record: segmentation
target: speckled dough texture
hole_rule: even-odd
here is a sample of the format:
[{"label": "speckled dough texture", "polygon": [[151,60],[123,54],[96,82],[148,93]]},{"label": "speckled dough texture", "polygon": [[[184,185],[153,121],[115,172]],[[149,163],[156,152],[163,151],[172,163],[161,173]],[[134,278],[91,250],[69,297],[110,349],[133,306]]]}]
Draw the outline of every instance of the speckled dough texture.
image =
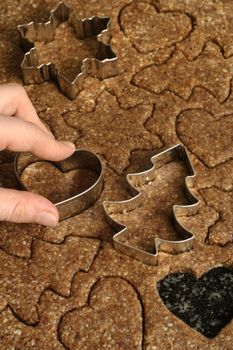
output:
[{"label": "speckled dough texture", "polygon": [[[35,225],[0,222],[0,350],[197,350],[232,350],[233,336],[233,320],[231,320],[211,338],[190,326],[195,322],[187,320],[187,314],[181,319],[172,312],[175,306],[179,311],[183,296],[174,294],[179,303],[173,307],[162,298],[157,287],[171,275],[186,280],[196,307],[200,307],[195,298],[198,283],[205,286],[205,274],[215,268],[220,271],[216,281],[221,280],[221,270],[233,268],[233,88],[233,0],[93,0],[89,1],[67,0],[67,4],[82,18],[94,16],[111,16],[111,45],[118,58],[118,76],[100,81],[93,77],[86,78],[83,89],[73,101],[66,98],[51,81],[39,85],[33,84],[24,86],[39,116],[58,139],[73,141],[78,148],[85,148],[98,154],[103,162],[105,185],[101,196],[93,206],[81,214],[61,222],[54,229]],[[142,171],[151,168],[150,157],[164,148],[179,143],[185,144],[197,174],[193,191],[200,201],[199,211],[196,215],[179,217],[180,223],[195,234],[194,249],[176,256],[159,251],[158,266],[146,265],[115,250],[112,241],[113,231],[106,221],[102,204],[104,200],[125,200],[131,197],[126,180],[127,173]],[[143,200],[138,208],[117,213],[117,219],[129,227],[129,244],[152,251],[154,237],[177,239],[177,234],[171,220],[172,204],[187,204],[184,181],[187,171],[183,162],[177,161],[158,169],[154,181],[141,189]],[[51,9],[57,5],[57,0],[8,0],[1,3],[0,29],[0,83],[15,82],[23,84],[20,66],[23,55],[16,26],[33,20],[47,22]],[[54,39],[51,43],[36,43],[41,63],[54,62],[63,74],[71,79],[78,73],[82,58],[95,56],[96,40],[79,41],[68,23],[63,23],[56,31]],[[92,176],[75,170],[64,175],[49,163],[43,162],[32,165],[24,171],[23,180],[30,189],[43,194],[55,201],[76,193],[78,183],[85,188]],[[19,188],[13,172],[13,153],[0,152],[0,186]],[[208,305],[208,315],[215,311]],[[226,286],[222,295],[227,295]],[[166,284],[165,292],[170,295]]]}]

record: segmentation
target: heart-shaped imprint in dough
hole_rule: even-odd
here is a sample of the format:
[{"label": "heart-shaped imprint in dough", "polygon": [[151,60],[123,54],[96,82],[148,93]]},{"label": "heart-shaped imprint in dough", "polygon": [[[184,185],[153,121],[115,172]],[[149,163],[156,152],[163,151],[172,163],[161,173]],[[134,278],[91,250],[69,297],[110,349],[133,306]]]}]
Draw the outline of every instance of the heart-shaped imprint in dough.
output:
[{"label": "heart-shaped imprint in dough", "polygon": [[190,18],[185,13],[175,12],[157,12],[156,8],[149,3],[141,2],[132,2],[123,9],[120,16],[120,23],[125,35],[129,38],[131,42],[139,51],[144,53],[172,46],[172,45],[185,39],[192,29],[192,24]]},{"label": "heart-shaped imprint in dough", "polygon": [[233,157],[233,114],[218,117],[211,114],[204,110],[199,109],[185,110],[178,116],[176,127],[178,136],[189,149],[192,152],[209,167],[214,167],[219,164],[223,163]]},{"label": "heart-shaped imprint in dough", "polygon": [[136,292],[128,282],[118,277],[107,277],[97,282],[92,289],[89,298],[88,305],[81,308],[74,309],[63,316],[58,328],[59,337],[65,347],[71,350],[80,349],[113,349],[142,350],[142,339],[143,325],[141,305]]},{"label": "heart-shaped imprint in dough", "polygon": [[189,325],[204,335],[209,338],[215,337],[223,327],[233,319],[233,271],[226,267],[222,266],[210,270],[198,279],[196,279],[194,275],[187,273],[172,273],[168,275],[163,279],[158,282],[157,287],[161,298],[166,306],[170,311]]}]

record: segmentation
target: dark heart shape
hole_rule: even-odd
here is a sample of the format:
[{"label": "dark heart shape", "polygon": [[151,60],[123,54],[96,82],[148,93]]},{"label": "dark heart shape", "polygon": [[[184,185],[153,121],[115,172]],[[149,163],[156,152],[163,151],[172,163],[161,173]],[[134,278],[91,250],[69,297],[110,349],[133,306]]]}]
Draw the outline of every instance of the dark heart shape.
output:
[{"label": "dark heart shape", "polygon": [[219,331],[229,323],[233,317],[233,271],[226,267],[222,266],[210,270],[197,280],[192,274],[186,273],[173,273],[168,275],[163,279],[158,282],[157,286],[160,296],[168,309],[174,314],[185,322],[208,338],[214,338],[219,332]]}]

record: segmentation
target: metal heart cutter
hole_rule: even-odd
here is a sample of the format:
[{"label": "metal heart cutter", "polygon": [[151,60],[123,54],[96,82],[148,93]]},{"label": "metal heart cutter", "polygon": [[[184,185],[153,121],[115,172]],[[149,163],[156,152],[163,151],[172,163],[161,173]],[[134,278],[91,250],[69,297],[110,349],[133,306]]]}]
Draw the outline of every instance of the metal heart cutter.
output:
[{"label": "metal heart cutter", "polygon": [[[103,79],[117,75],[117,57],[108,44],[110,40],[110,30],[109,32],[110,21],[110,17],[93,17],[81,19],[76,16],[66,4],[62,0],[56,8],[52,10],[48,21],[44,23],[31,22],[27,24],[18,25],[18,29],[22,40],[22,46],[26,52],[22,62],[21,67],[25,84],[37,83],[41,83],[45,81],[52,80],[57,84],[63,94],[73,100],[82,89],[84,81],[87,76],[94,76]],[[66,78],[57,68],[54,63],[50,62],[46,64],[40,64],[34,42],[39,41],[46,42],[53,41],[55,30],[63,21],[69,21],[70,25],[74,28],[76,34],[79,39],[83,39],[92,37],[96,37],[98,46],[95,58],[86,58],[82,61],[82,65],[80,70],[72,81]]]},{"label": "metal heart cutter", "polygon": [[[101,161],[97,155],[89,151],[79,149],[74,152],[72,156],[62,161],[56,162],[51,162],[54,166],[58,168],[61,172],[65,173],[77,169],[85,169],[90,170],[96,174],[95,180],[90,187],[74,196],[56,203],[54,203],[57,208],[59,212],[60,221],[73,216],[81,213],[95,203],[99,197],[103,189],[103,174]],[[14,167],[15,169],[15,173],[22,188],[28,190],[24,183],[21,180],[21,176],[24,170],[30,165],[38,161],[42,160],[29,153],[18,153],[15,157]]]}]

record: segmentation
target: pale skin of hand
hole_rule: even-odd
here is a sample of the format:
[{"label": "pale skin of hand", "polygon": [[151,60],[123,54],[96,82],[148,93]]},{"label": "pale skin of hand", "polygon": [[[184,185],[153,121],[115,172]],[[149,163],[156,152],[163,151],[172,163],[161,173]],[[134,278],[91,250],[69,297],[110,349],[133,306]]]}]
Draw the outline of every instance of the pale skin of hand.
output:
[{"label": "pale skin of hand", "polygon": [[[21,152],[26,151],[34,154],[42,159],[54,161],[62,160],[70,156],[75,151],[75,144],[65,141],[57,141],[40,120],[24,88],[17,84],[4,84],[0,85],[0,151],[7,150]],[[20,191],[12,189],[0,188],[0,221],[9,221],[19,223],[35,223],[53,227],[58,223],[59,215],[56,207],[48,200],[42,196],[25,191]]]}]

